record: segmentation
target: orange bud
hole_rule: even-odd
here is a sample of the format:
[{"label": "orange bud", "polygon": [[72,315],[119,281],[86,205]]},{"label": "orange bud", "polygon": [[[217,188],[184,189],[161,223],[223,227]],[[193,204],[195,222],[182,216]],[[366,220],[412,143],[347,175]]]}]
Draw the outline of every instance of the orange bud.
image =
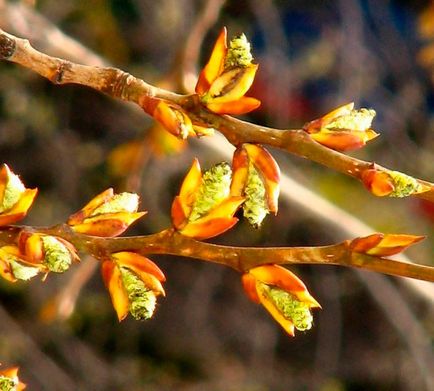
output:
[{"label": "orange bud", "polygon": [[397,254],[403,251],[410,246],[417,243],[425,238],[424,236],[409,235],[403,234],[388,234],[376,233],[367,237],[357,238],[351,241],[350,248],[355,252],[378,256],[388,256]]},{"label": "orange bud", "polygon": [[309,303],[312,308],[321,308],[320,304],[311,296],[302,280],[289,270],[279,265],[270,264],[256,267],[249,270],[249,273],[253,275],[258,280],[266,284],[275,286],[293,294],[301,300]]},{"label": "orange bud", "polygon": [[257,144],[250,144],[246,143],[243,146],[246,150],[251,161],[261,175],[262,176],[266,192],[267,202],[269,211],[276,214],[278,210],[278,201],[280,190],[280,169],[277,163],[271,154],[263,147]]},{"label": "orange bud", "polygon": [[118,213],[109,213],[85,219],[83,223],[72,226],[74,231],[85,234],[102,237],[114,237],[119,235],[129,228],[130,225],[147,213],[145,212],[128,213],[130,212]]},{"label": "orange bud", "polygon": [[18,280],[28,280],[32,278],[37,275],[41,271],[41,267],[33,265],[31,262],[30,263],[25,255],[26,254],[22,254],[17,246],[13,245],[7,245],[0,248],[0,275],[5,279],[11,282],[14,282]]},{"label": "orange bud", "polygon": [[208,62],[200,74],[198,80],[195,90],[199,95],[202,95],[208,91],[213,81],[223,72],[224,68],[225,59],[227,51],[227,31],[224,26],[218,37]]},{"label": "orange bud", "polygon": [[250,273],[246,273],[242,275],[242,284],[245,292],[249,299],[254,302],[258,304],[260,304],[260,300],[256,287],[256,280],[254,276]]},{"label": "orange bud", "polygon": [[37,193],[37,189],[26,189],[19,177],[12,172],[5,163],[0,170],[0,226],[14,223],[25,217]]},{"label": "orange bud", "polygon": [[250,88],[253,83],[258,67],[258,65],[252,65],[240,68],[236,68],[226,71],[217,78],[212,84],[208,92],[203,98],[204,103],[212,102],[217,103],[233,102],[243,97]]},{"label": "orange bud", "polygon": [[244,189],[246,185],[248,177],[249,169],[249,157],[245,148],[239,147],[235,151],[233,155],[232,166],[232,171],[233,171],[231,184],[230,189],[230,194],[233,196],[242,196],[244,193]]},{"label": "orange bud", "polygon": [[385,170],[376,169],[374,164],[374,168],[365,170],[362,173],[361,178],[364,185],[371,193],[377,196],[404,197],[414,194],[422,193],[430,190],[430,187],[422,183],[412,177],[397,171]]},{"label": "orange bud", "polygon": [[112,189],[108,189],[94,198],[79,211],[69,217],[67,223],[71,226],[74,231],[90,235],[105,237],[111,237],[119,235],[125,231],[132,223],[147,213],[145,212],[137,212],[139,199],[138,195],[131,193],[126,193],[114,194]]},{"label": "orange bud", "polygon": [[172,103],[161,100],[157,105],[155,109],[152,114],[155,120],[159,121],[170,133],[177,137],[181,139],[186,139],[190,135],[195,135],[195,134],[191,120],[182,108]]},{"label": "orange bud", "polygon": [[160,281],[166,280],[163,272],[149,259],[139,254],[132,252],[124,251],[111,254],[111,259],[103,262],[102,269],[102,275],[111,297],[113,305],[117,313],[119,321],[123,320],[129,311],[134,318],[139,320],[148,319],[152,317],[156,304],[156,297],[160,295],[164,296],[165,292]]},{"label": "orange bud", "polygon": [[18,246],[20,251],[25,257],[27,262],[37,267],[46,272],[50,271],[60,273],[65,272],[70,266],[73,261],[79,261],[79,258],[73,245],[62,238],[50,235],[21,231],[18,241]]},{"label": "orange bud", "polygon": [[342,131],[322,132],[311,134],[312,139],[325,146],[332,149],[339,151],[350,151],[358,149],[364,146],[366,142],[378,136],[378,134],[371,129],[364,131]]},{"label": "orange bud", "polygon": [[272,316],[284,329],[289,335],[293,336],[295,328],[302,330],[307,330],[311,328],[312,322],[311,308],[320,308],[319,303],[311,296],[303,282],[296,276],[288,270],[277,265],[262,265],[251,269],[242,276],[242,280],[243,286],[249,298],[254,302],[261,303]]},{"label": "orange bud", "polygon": [[151,274],[159,280],[159,281],[164,282],[166,279],[163,272],[161,270],[156,264],[146,257],[134,252],[123,251],[111,254],[112,257],[119,265],[127,267],[131,269],[138,274],[145,273]]},{"label": "orange bud", "polygon": [[234,101],[224,102],[216,102],[212,100],[205,104],[209,110],[217,114],[221,114],[240,115],[248,113],[254,110],[259,107],[261,103],[258,99],[251,97],[246,97],[244,96]]},{"label": "orange bud", "polygon": [[210,238],[219,235],[233,227],[239,220],[233,216],[236,211],[244,201],[244,197],[229,197],[223,201],[213,209],[209,213],[193,222],[188,223],[180,231],[183,235],[195,238],[201,240]]},{"label": "orange bud", "polygon": [[13,391],[21,391],[25,389],[26,385],[19,380],[18,375],[19,368],[17,367],[12,367],[2,370],[0,370],[0,380],[2,388],[2,390]]},{"label": "orange bud", "polygon": [[371,123],[375,115],[375,111],[366,109],[354,110],[354,103],[349,103],[338,108],[318,119],[312,121],[304,125],[303,129],[310,134],[315,141],[332,149],[340,151],[348,151],[358,149],[365,145],[367,141],[371,140],[379,135],[374,130],[370,129]]},{"label": "orange bud", "polygon": [[227,36],[226,30],[224,27],[218,38],[213,50],[209,61],[200,74],[195,90],[202,102],[209,110],[219,114],[242,114],[247,113],[259,107],[260,101],[254,98],[244,96],[250,88],[254,80],[258,66],[251,63],[252,59],[250,52],[250,45],[244,35],[231,39],[229,49],[226,42]]},{"label": "orange bud", "polygon": [[361,177],[364,185],[371,193],[377,196],[386,196],[392,193],[395,188],[393,183],[390,177],[387,173],[383,171],[379,171],[375,169],[369,169],[364,171],[363,172]]},{"label": "orange bud", "polygon": [[119,322],[121,321],[127,316],[129,307],[129,302],[127,293],[124,287],[119,269],[111,260],[103,261],[102,268],[102,276],[105,284],[109,292],[112,302],[114,308],[117,314]]}]

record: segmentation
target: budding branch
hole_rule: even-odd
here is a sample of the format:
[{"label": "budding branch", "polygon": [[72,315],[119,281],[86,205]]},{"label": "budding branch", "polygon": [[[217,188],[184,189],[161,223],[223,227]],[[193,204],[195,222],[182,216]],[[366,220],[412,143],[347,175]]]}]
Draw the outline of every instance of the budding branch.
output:
[{"label": "budding branch", "polygon": [[[301,129],[282,130],[265,127],[242,121],[226,115],[217,115],[207,110],[200,102],[197,95],[182,95],[152,86],[146,82],[116,68],[103,68],[76,64],[66,60],[49,56],[34,49],[27,40],[18,38],[0,29],[0,59],[16,63],[35,71],[55,84],[65,84],[72,83],[87,86],[110,96],[135,103],[143,108],[143,101],[150,97],[166,100],[181,106],[195,123],[218,129],[234,147],[244,143],[255,143],[272,146],[319,163],[360,180],[363,171],[373,167],[373,163],[353,158],[325,147],[311,139],[309,135]],[[321,264],[347,266],[394,275],[420,279],[434,282],[434,268],[410,263],[353,252],[348,241],[333,245],[318,247],[248,248],[218,245],[197,241],[170,229],[152,235],[116,238],[101,238],[76,233],[68,225],[63,224],[48,228],[19,226],[0,228],[0,244],[9,244],[16,243],[19,232],[23,230],[38,232],[58,236],[70,242],[79,250],[84,251],[101,260],[115,252],[124,251],[135,251],[145,254],[164,254],[188,257],[225,265],[241,272],[266,263],[281,264]],[[434,184],[418,179],[421,184],[430,187],[429,191],[414,195],[434,202]],[[377,165],[376,170],[387,170]]]},{"label": "budding branch", "polygon": [[66,223],[50,227],[28,227],[24,226],[0,227],[0,245],[15,244],[19,234],[22,230],[47,234],[61,237],[74,245],[77,249],[92,255],[99,260],[107,259],[111,253],[123,251],[134,251],[144,255],[157,254],[162,254],[187,257],[219,264],[230,267],[239,272],[244,272],[254,267],[270,263],[277,264],[317,264],[353,267],[386,274],[419,279],[434,282],[434,268],[427,266],[372,256],[351,251],[348,241],[328,246],[310,247],[274,247],[262,248],[219,245],[198,241],[183,235],[172,229],[168,229],[155,234],[139,236],[108,238],[103,238],[76,233]]},{"label": "budding branch", "polygon": [[[181,95],[151,85],[142,80],[115,68],[106,68],[82,65],[62,59],[49,56],[34,49],[27,40],[16,37],[0,29],[0,59],[16,63],[35,71],[55,84],[78,84],[93,88],[112,97],[135,103],[142,107],[142,102],[147,98],[152,97],[166,100],[181,106],[188,114],[192,121],[220,131],[230,143],[236,146],[242,143],[257,143],[278,148],[299,156],[303,157],[360,180],[364,171],[373,168],[374,163],[354,158],[328,148],[316,142],[305,132],[301,129],[293,129],[281,130],[257,125],[225,115],[216,115],[205,108],[200,102],[196,95]],[[419,183],[429,187],[428,191],[412,195],[434,202],[434,184],[418,178]],[[376,170],[388,170],[375,163]]]}]

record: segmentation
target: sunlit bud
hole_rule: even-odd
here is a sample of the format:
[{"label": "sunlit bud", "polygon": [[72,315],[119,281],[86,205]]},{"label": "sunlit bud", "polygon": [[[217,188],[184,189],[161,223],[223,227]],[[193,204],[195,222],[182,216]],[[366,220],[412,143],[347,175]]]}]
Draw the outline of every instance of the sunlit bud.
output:
[{"label": "sunlit bud", "polygon": [[149,259],[139,254],[131,252],[119,252],[112,254],[112,260],[103,261],[102,269],[103,277],[110,294],[113,305],[120,321],[124,319],[129,311],[136,320],[142,320],[151,318],[155,309],[157,296],[166,294],[160,282],[165,281],[164,273]]},{"label": "sunlit bud", "polygon": [[401,234],[388,234],[376,233],[365,237],[357,238],[352,240],[350,244],[351,250],[355,252],[378,256],[388,256],[397,254],[403,251],[410,246],[417,243],[425,238],[424,236],[409,235]]},{"label": "sunlit bud", "polygon": [[20,220],[26,216],[28,210],[32,204],[37,192],[37,189],[26,189],[19,177],[12,172],[5,163],[0,170],[0,226],[10,224]]},{"label": "sunlit bud", "polygon": [[192,166],[184,180],[179,194],[174,200],[172,204],[172,218],[173,226],[184,235],[198,239],[204,239],[212,237],[224,232],[233,226],[239,220],[232,216],[244,200],[241,196],[230,197],[231,170],[229,165],[225,163],[218,164],[205,172],[202,176],[199,163],[196,158]]},{"label": "sunlit bud", "polygon": [[372,193],[377,196],[404,197],[414,194],[422,193],[430,190],[430,187],[419,182],[414,178],[412,177],[397,171],[385,170],[380,170],[373,168],[364,171],[361,176],[364,186]]},{"label": "sunlit bud", "polygon": [[17,280],[28,280],[34,277],[40,272],[40,268],[35,266],[28,262],[24,255],[20,253],[20,252],[17,246],[8,245],[0,248],[0,275],[5,279],[11,282],[15,282]]},{"label": "sunlit bud", "polygon": [[172,134],[177,137],[181,139],[186,139],[190,135],[195,135],[195,134],[191,120],[182,108],[178,106],[168,102],[161,100],[156,107],[152,115],[153,115],[154,119],[158,121]]},{"label": "sunlit bud", "polygon": [[18,240],[20,251],[32,265],[39,265],[44,269],[57,273],[62,273],[69,269],[72,262],[79,260],[74,246],[69,242],[59,237],[36,233],[30,233],[23,231],[20,235]]},{"label": "sunlit bud", "polygon": [[200,74],[196,87],[196,93],[199,95],[202,102],[209,110],[219,114],[242,114],[247,113],[255,109],[260,105],[260,101],[254,98],[244,96],[250,88],[254,80],[258,66],[251,63],[253,58],[250,52],[250,45],[244,34],[231,40],[228,48],[226,42],[226,29],[224,28],[218,38],[213,50],[209,61]]},{"label": "sunlit bud", "polygon": [[241,146],[235,151],[233,159],[233,175],[230,193],[234,196],[240,195],[245,196],[246,200],[243,205],[244,215],[252,225],[259,226],[265,217],[270,212],[276,214],[278,209],[278,200],[280,189],[280,170],[276,162],[270,153],[260,145],[246,143]]},{"label": "sunlit bud", "polygon": [[202,177],[202,181],[197,193],[190,215],[188,217],[189,222],[193,222],[206,214],[214,207],[228,197],[231,179],[231,175],[232,171],[228,163],[223,162],[214,166],[205,172]]},{"label": "sunlit bud", "polygon": [[106,237],[117,236],[126,230],[134,221],[143,216],[147,212],[137,212],[139,200],[138,195],[133,193],[126,193],[114,194],[112,189],[110,188],[100,194],[93,199],[81,210],[70,216],[67,223],[71,226],[74,231],[90,235]]},{"label": "sunlit bud", "polygon": [[19,380],[18,376],[18,372],[19,368],[17,367],[12,367],[0,371],[0,391],[21,391],[25,389],[26,385]]},{"label": "sunlit bud", "polygon": [[364,108],[357,110],[353,110],[354,102],[340,107],[327,114],[321,118],[317,119],[306,124],[303,128],[306,132],[310,133],[312,138],[316,141],[332,149],[340,151],[346,151],[358,149],[366,144],[366,142],[378,136],[378,135],[371,127],[372,121],[376,114],[374,110]]},{"label": "sunlit bud", "polygon": [[311,312],[311,308],[320,308],[319,303],[311,296],[303,282],[290,271],[277,265],[265,265],[253,268],[243,275],[242,280],[243,286],[249,298],[256,303],[261,303],[273,317],[284,329],[289,335],[294,336],[294,328],[303,331],[307,330],[312,327],[313,319]]}]

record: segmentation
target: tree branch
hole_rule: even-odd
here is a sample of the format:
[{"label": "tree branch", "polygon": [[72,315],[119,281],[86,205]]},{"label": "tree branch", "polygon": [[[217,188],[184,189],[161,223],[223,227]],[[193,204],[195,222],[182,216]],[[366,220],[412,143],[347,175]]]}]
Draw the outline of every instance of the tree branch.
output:
[{"label": "tree branch", "polygon": [[[141,106],[143,101],[146,97],[154,97],[167,100],[182,106],[188,113],[194,122],[218,129],[232,145],[238,145],[244,142],[258,143],[279,148],[296,155],[307,158],[340,172],[360,180],[363,172],[372,168],[374,163],[353,158],[325,147],[311,139],[309,135],[301,129],[281,130],[256,125],[223,115],[217,115],[210,112],[201,104],[195,95],[181,95],[155,87],[127,73],[115,68],[106,68],[81,65],[46,55],[32,48],[28,41],[9,34],[0,29],[0,59],[6,60],[19,64],[32,70],[47,78],[55,84],[62,84],[73,83],[87,86],[116,98],[133,102]],[[429,191],[414,196],[434,202],[434,184],[418,178],[419,183],[429,187]],[[387,170],[386,168],[376,165],[377,170]]]},{"label": "tree branch", "polygon": [[90,236],[74,232],[67,224],[61,224],[53,227],[35,227],[17,226],[0,228],[0,245],[15,243],[21,230],[42,233],[60,237],[70,242],[78,249],[91,255],[100,260],[106,258],[112,253],[123,251],[135,251],[145,255],[154,254],[162,254],[187,257],[220,264],[232,268],[241,273],[256,266],[267,264],[284,264],[288,265],[301,264],[310,264],[333,265],[358,268],[396,276],[414,278],[434,282],[434,267],[410,263],[352,252],[349,240],[334,245],[313,247],[274,247],[262,248],[227,246],[201,242],[183,235],[172,229],[168,229],[155,234],[140,236],[105,238]]}]

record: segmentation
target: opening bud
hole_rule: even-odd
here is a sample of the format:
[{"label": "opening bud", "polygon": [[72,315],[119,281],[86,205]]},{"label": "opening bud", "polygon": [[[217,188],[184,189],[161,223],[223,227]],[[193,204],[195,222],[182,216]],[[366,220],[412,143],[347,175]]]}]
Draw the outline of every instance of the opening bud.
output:
[{"label": "opening bud", "polygon": [[336,109],[320,118],[310,122],[304,125],[303,129],[310,134],[314,140],[332,149],[340,151],[348,151],[357,149],[362,147],[370,140],[378,136],[378,135],[371,127],[372,122],[376,114],[375,110],[363,108],[356,110],[354,108],[354,103],[350,103]]},{"label": "opening bud", "polygon": [[364,186],[372,193],[377,196],[385,196],[402,198],[411,195],[425,192],[430,190],[430,187],[422,184],[412,177],[398,171],[384,170],[380,170],[373,168],[364,171],[361,176]]},{"label": "opening bud", "polygon": [[294,336],[294,329],[302,331],[308,330],[312,327],[313,319],[311,312],[311,308],[320,308],[319,304],[311,295],[302,281],[290,271],[278,265],[263,265],[251,269],[246,273],[242,277],[243,286],[248,296],[252,301],[262,304],[265,308],[284,329],[289,335]]},{"label": "opening bud", "polygon": [[184,180],[179,194],[174,200],[172,204],[172,222],[174,227],[181,233],[186,236],[193,237],[197,239],[204,239],[216,236],[231,228],[238,220],[233,215],[245,199],[239,196],[230,196],[231,168],[227,163],[222,163],[215,166],[205,172],[203,176],[201,172],[199,162],[195,159],[192,166]]},{"label": "opening bud", "polygon": [[116,236],[124,232],[134,221],[143,216],[147,212],[137,212],[139,200],[138,195],[133,193],[126,193],[114,194],[111,187],[94,198],[86,205],[81,210],[70,216],[67,223],[71,226],[74,231],[90,235],[105,237],[109,237]]},{"label": "opening bud", "polygon": [[119,252],[112,254],[111,259],[103,262],[102,269],[103,278],[111,297],[113,305],[117,313],[119,321],[123,320],[127,316],[128,312],[137,320],[143,320],[151,318],[155,310],[157,296],[166,294],[161,284],[165,279],[163,272],[149,259],[139,254],[131,252]]},{"label": "opening bud", "polygon": [[11,282],[15,282],[17,280],[23,280],[27,281],[35,276],[40,272],[40,268],[34,266],[28,262],[24,255],[20,253],[18,247],[14,246],[4,246],[0,248],[0,275],[5,279]]},{"label": "opening bud", "polygon": [[254,227],[259,227],[266,215],[270,212],[276,214],[278,209],[278,199],[280,191],[280,169],[273,157],[266,149],[259,145],[246,143],[239,147],[235,152],[233,158],[233,176],[231,184],[231,195],[236,196],[243,196],[247,199],[243,205],[244,216]]},{"label": "opening bud", "polygon": [[200,75],[195,89],[203,104],[210,110],[219,114],[242,114],[247,113],[259,107],[260,101],[254,98],[244,96],[253,83],[258,66],[252,63],[252,56],[250,52],[250,44],[247,40],[244,34],[231,40],[228,49],[227,44],[227,35],[225,27],[220,34],[212,51],[210,59],[202,71]]},{"label": "opening bud", "polygon": [[34,233],[29,233],[24,231],[20,234],[19,241],[19,247],[21,252],[25,255],[26,259],[34,265],[38,265],[46,270],[57,273],[62,273],[69,269],[72,262],[79,259],[73,245],[67,241],[61,238],[49,235]]},{"label": "opening bud", "polygon": [[18,367],[11,367],[13,368],[8,368],[0,371],[0,391],[21,391],[25,389],[26,385],[19,380],[18,375]]},{"label": "opening bud", "polygon": [[7,225],[20,220],[26,216],[28,210],[32,204],[37,193],[37,189],[26,189],[24,185],[21,181],[18,176],[13,173],[5,163],[0,170],[0,225]]}]

